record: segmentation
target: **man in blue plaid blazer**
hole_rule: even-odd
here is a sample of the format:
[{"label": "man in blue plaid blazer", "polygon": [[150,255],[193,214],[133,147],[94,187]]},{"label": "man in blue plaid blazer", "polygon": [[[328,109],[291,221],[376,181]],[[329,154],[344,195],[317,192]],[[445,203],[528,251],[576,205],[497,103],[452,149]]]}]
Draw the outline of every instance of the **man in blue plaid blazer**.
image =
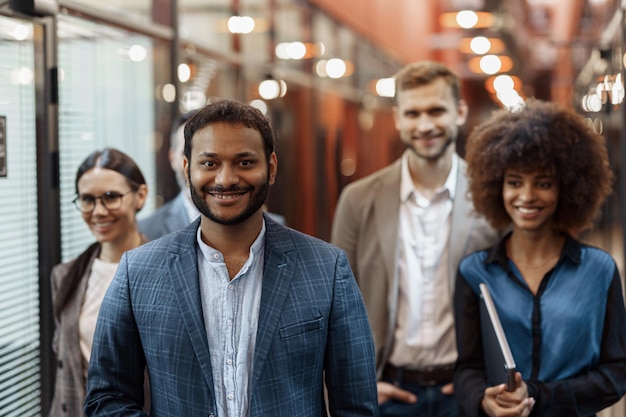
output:
[{"label": "man in blue plaid blazer", "polygon": [[87,416],[144,416],[144,370],[150,376],[151,416],[191,417],[324,416],[378,416],[373,344],[364,305],[344,252],[334,246],[280,225],[263,214],[262,205],[278,169],[271,128],[263,115],[251,106],[225,100],[210,104],[186,123],[184,165],[193,200],[202,215],[188,227],[124,254],[100,310],[89,369],[85,412]]}]

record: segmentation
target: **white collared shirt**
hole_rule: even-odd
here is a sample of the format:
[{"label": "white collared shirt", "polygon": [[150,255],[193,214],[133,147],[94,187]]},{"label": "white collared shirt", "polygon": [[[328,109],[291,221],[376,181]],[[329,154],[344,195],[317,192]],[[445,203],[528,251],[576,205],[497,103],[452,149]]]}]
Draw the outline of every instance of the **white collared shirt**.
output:
[{"label": "white collared shirt", "polygon": [[454,363],[457,355],[456,351],[448,260],[451,216],[459,162],[456,154],[453,155],[452,167],[443,186],[436,190],[434,197],[430,200],[424,196],[415,188],[409,172],[407,152],[402,159],[400,198],[398,260],[397,264],[399,280],[398,314],[393,347],[389,361],[394,365],[417,369],[429,366]]},{"label": "white collared shirt", "polygon": [[249,258],[231,281],[222,253],[202,242],[200,227],[197,232],[198,250],[198,259],[201,299],[211,361],[215,396],[219,417],[249,417],[250,384],[252,372],[261,296],[264,261],[265,231],[264,221],[261,232],[251,247]]}]

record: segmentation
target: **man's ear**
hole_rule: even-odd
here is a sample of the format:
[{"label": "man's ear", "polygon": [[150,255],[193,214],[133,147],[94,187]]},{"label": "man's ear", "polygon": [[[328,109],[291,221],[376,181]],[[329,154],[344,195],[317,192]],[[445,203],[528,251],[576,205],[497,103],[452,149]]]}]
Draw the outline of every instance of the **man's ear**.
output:
[{"label": "man's ear", "polygon": [[277,157],[274,151],[270,156],[269,161],[269,184],[272,185],[275,183],[275,179],[277,174]]},{"label": "man's ear", "polygon": [[462,126],[466,121],[468,116],[469,110],[467,102],[463,99],[458,100],[457,109],[457,123],[456,121],[457,126]]},{"label": "man's ear", "polygon": [[191,186],[190,185],[189,178],[189,174],[188,167],[189,163],[187,157],[185,156],[183,156],[183,162],[182,160],[184,176],[187,187]]},{"label": "man's ear", "polygon": [[400,130],[399,121],[399,117],[398,108],[397,106],[393,106],[392,109],[392,114],[395,126],[397,130]]}]

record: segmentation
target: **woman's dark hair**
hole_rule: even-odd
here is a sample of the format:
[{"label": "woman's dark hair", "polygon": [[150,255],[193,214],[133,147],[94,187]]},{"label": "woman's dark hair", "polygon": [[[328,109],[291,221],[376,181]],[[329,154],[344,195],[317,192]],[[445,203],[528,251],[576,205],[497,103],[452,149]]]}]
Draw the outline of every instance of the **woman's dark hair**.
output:
[{"label": "woman's dark hair", "polygon": [[257,109],[249,105],[232,100],[220,100],[209,104],[199,110],[189,119],[185,125],[184,132],[185,140],[184,153],[189,161],[191,158],[191,142],[194,135],[197,131],[211,124],[218,123],[226,123],[232,125],[241,125],[255,130],[259,132],[263,140],[265,155],[267,161],[269,162],[270,156],[274,151],[275,143],[273,131],[267,118]]},{"label": "woman's dark hair", "polygon": [[496,228],[503,228],[510,225],[511,220],[504,206],[502,192],[504,176],[507,170],[514,169],[524,173],[546,170],[555,176],[559,186],[558,201],[553,221],[555,229],[575,235],[591,226],[601,206],[611,191],[613,175],[610,166],[604,138],[590,127],[583,117],[574,111],[556,104],[533,99],[528,99],[523,110],[516,112],[501,110],[494,113],[491,118],[475,128],[468,138],[466,149],[466,160],[468,164],[469,186],[475,208],[480,213]]},{"label": "woman's dark hair", "polygon": [[[97,167],[116,171],[125,177],[128,184],[132,191],[137,191],[141,185],[147,184],[141,171],[133,159],[125,153],[113,148],[105,148],[93,152],[82,162],[77,170],[75,181],[75,190],[78,195],[78,183],[81,177],[89,170]],[[53,302],[53,309],[55,317],[59,317],[61,311],[72,297],[93,256],[97,256],[100,250],[101,246],[100,242],[95,242],[76,258],[69,270],[64,284],[59,290],[56,298]]]},{"label": "woman's dark hair", "polygon": [[88,156],[81,164],[77,170],[75,181],[75,190],[78,195],[78,182],[85,172],[97,167],[112,170],[118,172],[126,178],[128,184],[132,191],[137,191],[141,185],[146,184],[145,179],[141,171],[133,159],[126,154],[114,148],[103,148],[105,149],[95,151]]}]

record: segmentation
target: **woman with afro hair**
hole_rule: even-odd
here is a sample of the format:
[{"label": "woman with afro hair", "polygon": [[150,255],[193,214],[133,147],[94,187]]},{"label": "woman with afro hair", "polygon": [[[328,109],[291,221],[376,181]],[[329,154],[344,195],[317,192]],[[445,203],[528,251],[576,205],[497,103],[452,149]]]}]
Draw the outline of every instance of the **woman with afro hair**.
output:
[{"label": "woman with afro hair", "polygon": [[[605,199],[611,191],[612,174],[603,137],[592,130],[579,114],[555,104],[529,99],[522,110],[511,112],[500,110],[474,130],[468,139],[466,157],[472,197],[476,210],[487,218],[494,227],[511,230],[495,247],[467,256],[459,266],[454,299],[458,352],[454,384],[462,416],[590,416],[618,401],[626,391],[626,316],[618,267],[608,253],[580,242],[576,236],[591,225]],[[504,384],[490,384],[485,371],[479,313],[479,286],[482,282],[487,286],[492,296],[516,364],[515,389],[509,393]]]}]

